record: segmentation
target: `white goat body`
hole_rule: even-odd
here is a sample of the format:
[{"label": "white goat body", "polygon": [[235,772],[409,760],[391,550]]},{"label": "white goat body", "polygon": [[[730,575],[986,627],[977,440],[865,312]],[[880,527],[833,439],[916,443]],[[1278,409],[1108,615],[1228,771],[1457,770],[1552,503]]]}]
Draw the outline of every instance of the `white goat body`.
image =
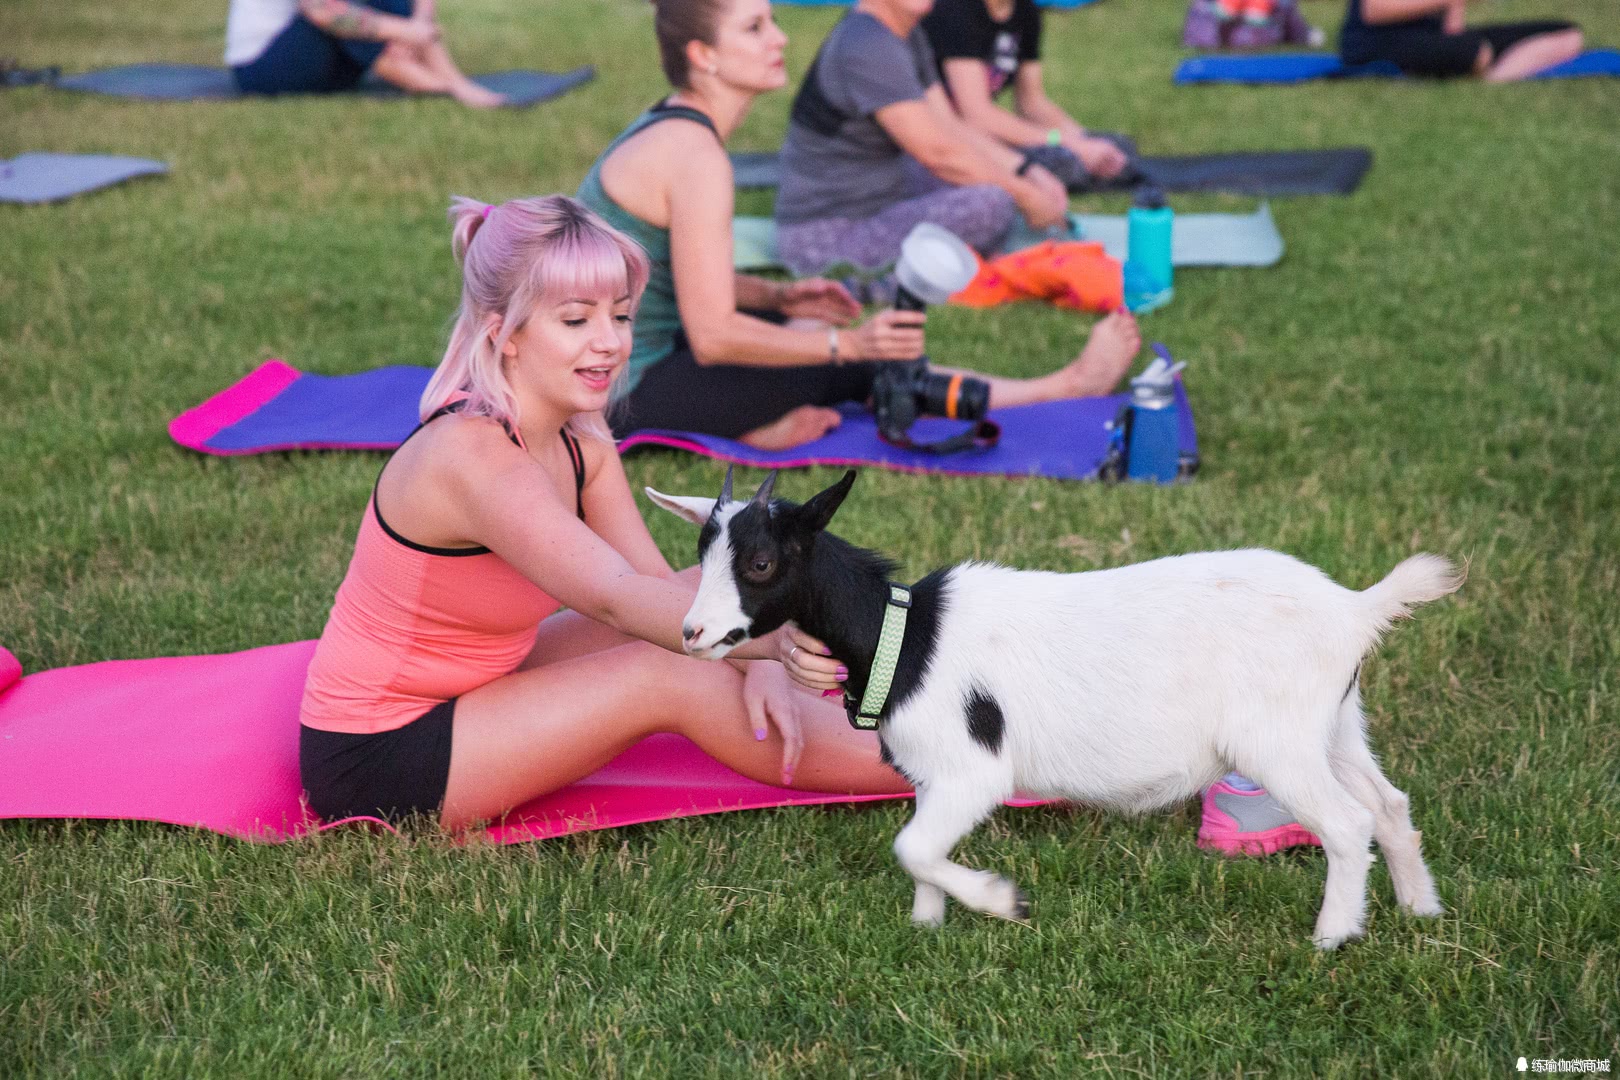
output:
[{"label": "white goat body", "polygon": [[[1424,915],[1442,910],[1410,824],[1405,796],[1387,782],[1367,746],[1356,678],[1361,660],[1389,625],[1414,605],[1452,592],[1460,583],[1449,562],[1436,556],[1416,555],[1363,593],[1343,588],[1318,570],[1279,552],[1247,550],[1186,555],[1105,571],[1075,574],[1029,572],[970,562],[947,571],[932,655],[923,679],[886,719],[880,734],[892,762],[918,786],[918,813],[895,842],[900,860],[918,881],[914,920],[933,925],[943,917],[943,893],[1003,917],[1022,917],[1028,906],[1012,883],[949,863],[948,850],[974,825],[1014,792],[1139,811],[1175,804],[1234,769],[1260,782],[1324,842],[1329,862],[1328,890],[1314,938],[1324,948],[1361,933],[1370,840],[1377,833],[1403,907]],[[962,716],[974,693],[994,701],[1005,724],[998,748],[974,737]]]},{"label": "white goat body", "polygon": [[[897,764],[919,780],[957,774],[968,761],[998,799],[1020,792],[1138,811],[1170,806],[1198,792],[1229,770],[1256,773],[1280,745],[1300,740],[1324,747],[1358,665],[1389,623],[1405,610],[1395,575],[1363,594],[1341,587],[1319,570],[1276,551],[1247,550],[1177,556],[1105,571],[1061,575],[971,562],[951,568],[942,591],[942,612],[927,675],[884,725],[883,738]],[[956,720],[975,685],[999,703],[1006,725],[1001,753],[991,754]],[[1443,594],[1425,584],[1407,603]]]}]

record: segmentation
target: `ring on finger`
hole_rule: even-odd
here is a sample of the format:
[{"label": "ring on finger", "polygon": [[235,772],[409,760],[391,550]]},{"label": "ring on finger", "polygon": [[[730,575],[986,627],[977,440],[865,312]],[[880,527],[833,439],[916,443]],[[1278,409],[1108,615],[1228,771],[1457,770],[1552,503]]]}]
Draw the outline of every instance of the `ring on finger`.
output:
[{"label": "ring on finger", "polygon": [[794,645],[790,651],[789,660],[793,661],[796,654],[800,648],[800,646]]}]

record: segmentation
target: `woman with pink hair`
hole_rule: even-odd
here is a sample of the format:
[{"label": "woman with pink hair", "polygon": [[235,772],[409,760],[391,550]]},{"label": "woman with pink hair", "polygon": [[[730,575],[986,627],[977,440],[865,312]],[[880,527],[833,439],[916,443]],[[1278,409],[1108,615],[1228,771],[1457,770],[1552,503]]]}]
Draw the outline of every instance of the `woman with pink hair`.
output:
[{"label": "woman with pink hair", "polygon": [[837,680],[838,665],[804,639],[777,633],[736,650],[737,664],[704,662],[683,655],[681,623],[696,593],[696,573],[676,574],[664,560],[640,517],[603,416],[630,352],[632,321],[648,276],[647,258],[635,244],[571,198],[552,196],[490,206],[462,198],[452,203],[453,247],[463,266],[462,302],[446,354],[420,400],[421,424],[383,467],[363,516],[353,557],[310,666],[301,712],[301,772],[311,807],[323,817],[430,815],[452,830],[485,820],[588,774],[649,733],[680,732],[729,767],[756,780],[823,791],[884,792],[907,790],[903,780],[880,761],[875,737],[850,728],[840,707],[790,684],[787,669],[806,684]]}]

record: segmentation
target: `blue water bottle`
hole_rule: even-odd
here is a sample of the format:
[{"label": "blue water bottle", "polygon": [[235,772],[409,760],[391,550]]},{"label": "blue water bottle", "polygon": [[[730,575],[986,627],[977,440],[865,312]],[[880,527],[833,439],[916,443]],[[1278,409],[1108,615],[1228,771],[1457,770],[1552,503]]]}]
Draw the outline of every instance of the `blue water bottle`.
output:
[{"label": "blue water bottle", "polygon": [[1140,313],[1153,310],[1168,303],[1173,296],[1172,240],[1174,215],[1161,190],[1152,186],[1142,186],[1127,216],[1127,259],[1124,268],[1125,305],[1133,312]]},{"label": "blue water bottle", "polygon": [[1179,409],[1175,389],[1174,376],[1185,367],[1184,363],[1172,363],[1168,349],[1156,342],[1152,347],[1158,356],[1142,374],[1131,380],[1131,412],[1126,449],[1126,475],[1130,480],[1166,483],[1176,480],[1180,471]]}]

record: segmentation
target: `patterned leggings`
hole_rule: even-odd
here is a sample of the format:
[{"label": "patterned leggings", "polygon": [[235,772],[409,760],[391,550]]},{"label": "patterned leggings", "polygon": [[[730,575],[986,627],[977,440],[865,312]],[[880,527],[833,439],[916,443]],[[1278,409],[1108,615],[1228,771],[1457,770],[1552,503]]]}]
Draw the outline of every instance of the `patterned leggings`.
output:
[{"label": "patterned leggings", "polygon": [[898,259],[901,242],[914,226],[926,220],[948,229],[984,256],[997,252],[1020,215],[1010,195],[994,185],[954,186],[935,179],[918,165],[913,171],[913,188],[924,190],[865,219],[830,218],[780,225],[777,231],[778,255],[794,274],[801,277],[819,274],[838,264],[850,264],[864,271],[887,267]]}]

